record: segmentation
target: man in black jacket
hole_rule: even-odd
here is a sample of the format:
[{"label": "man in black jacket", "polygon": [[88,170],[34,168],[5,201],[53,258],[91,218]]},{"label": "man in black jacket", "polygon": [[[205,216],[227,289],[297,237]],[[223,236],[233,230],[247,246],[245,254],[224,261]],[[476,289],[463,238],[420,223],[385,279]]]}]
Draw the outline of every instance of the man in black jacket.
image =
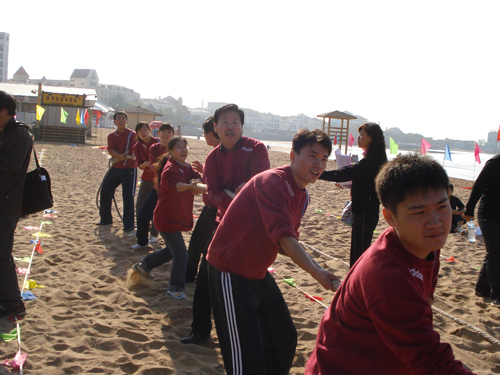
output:
[{"label": "man in black jacket", "polygon": [[14,98],[4,91],[0,91],[0,240],[0,318],[15,316],[20,318],[27,314],[21,297],[17,278],[16,267],[12,256],[14,236],[14,232],[21,213],[26,173],[29,164],[32,147],[32,141],[30,133],[26,127],[15,121],[16,104]]}]

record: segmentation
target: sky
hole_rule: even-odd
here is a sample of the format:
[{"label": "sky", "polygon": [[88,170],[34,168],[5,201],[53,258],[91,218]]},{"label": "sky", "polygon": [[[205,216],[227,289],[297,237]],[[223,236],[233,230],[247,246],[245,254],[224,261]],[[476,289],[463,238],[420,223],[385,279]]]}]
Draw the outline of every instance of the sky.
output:
[{"label": "sky", "polygon": [[192,108],[206,106],[207,102],[232,102],[242,107],[284,116],[303,114],[312,117],[334,110],[347,111],[380,124],[383,129],[397,127],[406,133],[419,133],[429,138],[473,140],[486,139],[488,131],[498,131],[500,123],[500,2],[496,0],[461,1],[435,0],[404,1],[374,0],[260,1],[225,1],[215,0],[118,2],[105,0],[98,2],[41,1],[25,0],[21,11],[17,2],[2,5],[2,18],[0,31],[10,33],[9,79],[22,65],[32,78],[68,79],[74,69],[96,69],[100,83],[121,85],[135,90],[144,98],[172,96],[183,98],[183,103]]}]

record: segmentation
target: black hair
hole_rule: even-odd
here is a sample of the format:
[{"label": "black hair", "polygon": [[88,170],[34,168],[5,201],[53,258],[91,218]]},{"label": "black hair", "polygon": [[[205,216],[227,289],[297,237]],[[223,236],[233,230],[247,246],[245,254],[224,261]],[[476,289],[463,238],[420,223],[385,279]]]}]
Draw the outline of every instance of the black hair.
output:
[{"label": "black hair", "polygon": [[174,133],[174,129],[172,125],[168,123],[163,123],[160,127],[158,131],[159,132],[166,130],[170,130],[173,134]]},{"label": "black hair", "polygon": [[119,112],[115,112],[113,116],[113,120],[116,120],[116,117],[119,115],[124,115],[127,120],[128,120],[128,114],[127,116],[126,112],[122,111],[117,111]]},{"label": "black hair", "polygon": [[0,109],[7,109],[8,115],[11,116],[15,116],[17,107],[14,97],[10,94],[4,91],[0,91]]},{"label": "black hair", "polygon": [[183,137],[179,136],[174,136],[176,137],[171,138],[168,143],[167,148],[168,151],[160,156],[157,160],[158,160],[156,168],[156,172],[155,181],[158,185],[159,187],[161,180],[161,176],[163,169],[167,162],[170,156],[170,152],[178,141],[184,141],[187,147],[188,144],[187,139]]},{"label": "black hair", "polygon": [[447,173],[441,165],[433,159],[427,156],[422,157],[416,153],[399,155],[394,159],[383,166],[379,172],[375,180],[377,193],[380,201],[384,207],[390,210],[397,216],[397,206],[407,198],[416,194],[424,194],[431,189],[438,191],[442,189],[447,192],[449,187],[449,181]]},{"label": "black hair", "polygon": [[239,109],[239,107],[235,104],[228,104],[218,108],[215,112],[213,116],[214,120],[214,123],[218,123],[219,116],[224,112],[227,111],[234,111],[238,112],[240,118],[241,124],[242,126],[244,123],[244,114],[243,110]]},{"label": "black hair", "polygon": [[453,192],[454,190],[454,185],[450,183],[449,186],[449,190],[450,188]]},{"label": "black hair", "polygon": [[387,161],[385,138],[382,130],[378,124],[372,122],[366,123],[358,127],[358,132],[364,131],[368,135],[369,135],[372,139],[367,150],[366,155],[376,155],[379,159],[380,157],[383,161]]},{"label": "black hair", "polygon": [[217,133],[215,132],[214,127],[214,117],[212,116],[208,117],[203,124],[203,127],[204,133],[209,134],[211,131],[215,138],[220,139]]},{"label": "black hair", "polygon": [[330,138],[326,133],[319,129],[315,129],[311,131],[305,128],[301,128],[294,136],[292,142],[292,150],[299,154],[302,148],[311,144],[319,143],[325,147],[330,155],[332,151],[332,143]]},{"label": "black hair", "polygon": [[[135,130],[136,133],[144,127],[147,127],[149,131],[150,129],[150,127],[148,123],[143,121],[141,121],[136,125]],[[143,142],[143,141],[138,135],[137,137],[137,141],[139,142]]]}]

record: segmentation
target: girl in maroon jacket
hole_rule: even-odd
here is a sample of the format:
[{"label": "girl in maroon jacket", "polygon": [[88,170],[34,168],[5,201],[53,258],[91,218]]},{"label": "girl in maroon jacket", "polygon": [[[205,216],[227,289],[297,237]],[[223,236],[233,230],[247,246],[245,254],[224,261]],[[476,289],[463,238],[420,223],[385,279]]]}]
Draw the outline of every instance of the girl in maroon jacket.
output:
[{"label": "girl in maroon jacket", "polygon": [[159,142],[158,138],[150,136],[150,128],[148,122],[139,122],[136,126],[135,130],[138,139],[136,144],[133,147],[133,151],[135,158],[137,167],[143,171],[141,177],[141,182],[136,202],[136,214],[138,214],[147,196],[153,188],[154,173],[149,166],[149,150],[151,146]]},{"label": "girl in maroon jacket", "polygon": [[188,299],[184,294],[185,282],[185,277],[188,259],[188,253],[182,235],[182,231],[190,231],[193,226],[193,215],[192,217],[194,194],[202,194],[207,189],[201,184],[201,177],[186,160],[188,154],[187,141],[181,137],[173,137],[168,144],[170,158],[163,158],[157,165],[157,176],[159,189],[158,194],[158,201],[154,211],[153,222],[167,244],[165,248],[147,256],[140,262],[132,266],[135,272],[146,277],[152,278],[151,270],[156,267],[172,260],[171,273],[167,295],[176,299]]}]

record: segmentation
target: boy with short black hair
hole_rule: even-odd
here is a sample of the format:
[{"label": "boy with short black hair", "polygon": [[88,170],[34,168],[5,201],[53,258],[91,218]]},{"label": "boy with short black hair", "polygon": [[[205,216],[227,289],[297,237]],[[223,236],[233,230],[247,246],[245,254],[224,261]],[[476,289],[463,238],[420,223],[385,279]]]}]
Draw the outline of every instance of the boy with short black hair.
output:
[{"label": "boy with short black hair", "polygon": [[451,226],[451,210],[447,194],[449,183],[447,175],[443,168],[433,159],[412,154],[400,156],[383,166],[376,179],[377,194],[383,206],[383,215],[390,226],[359,259],[350,270],[321,322],[315,347],[306,366],[305,374],[473,374],[455,360],[450,344],[441,344],[439,335],[433,328],[431,302],[434,296],[439,268],[440,249],[444,245]]},{"label": "boy with short black hair", "polygon": [[113,223],[112,212],[111,213],[112,202],[116,188],[121,184],[122,186],[123,208],[123,225],[125,233],[134,231],[134,206],[135,190],[137,177],[136,166],[133,153],[133,146],[137,143],[136,133],[127,127],[128,117],[125,112],[115,112],[113,118],[116,131],[109,134],[107,138],[107,149],[114,162],[113,166],[104,178],[100,195],[100,221],[96,225],[109,225]]},{"label": "boy with short black hair", "polygon": [[314,183],[325,169],[332,147],[330,138],[320,130],[309,131],[303,128],[294,136],[289,165],[262,172],[248,181],[229,206],[209,247],[207,256],[210,285],[210,293],[217,332],[227,374],[288,374],[294,358],[297,339],[297,334],[286,303],[273,277],[267,270],[277,257],[278,252],[289,257],[318,281],[324,288],[334,291],[332,280],[338,280],[334,274],[315,266],[298,241],[300,221],[309,203],[309,196],[305,188],[309,184]]}]

